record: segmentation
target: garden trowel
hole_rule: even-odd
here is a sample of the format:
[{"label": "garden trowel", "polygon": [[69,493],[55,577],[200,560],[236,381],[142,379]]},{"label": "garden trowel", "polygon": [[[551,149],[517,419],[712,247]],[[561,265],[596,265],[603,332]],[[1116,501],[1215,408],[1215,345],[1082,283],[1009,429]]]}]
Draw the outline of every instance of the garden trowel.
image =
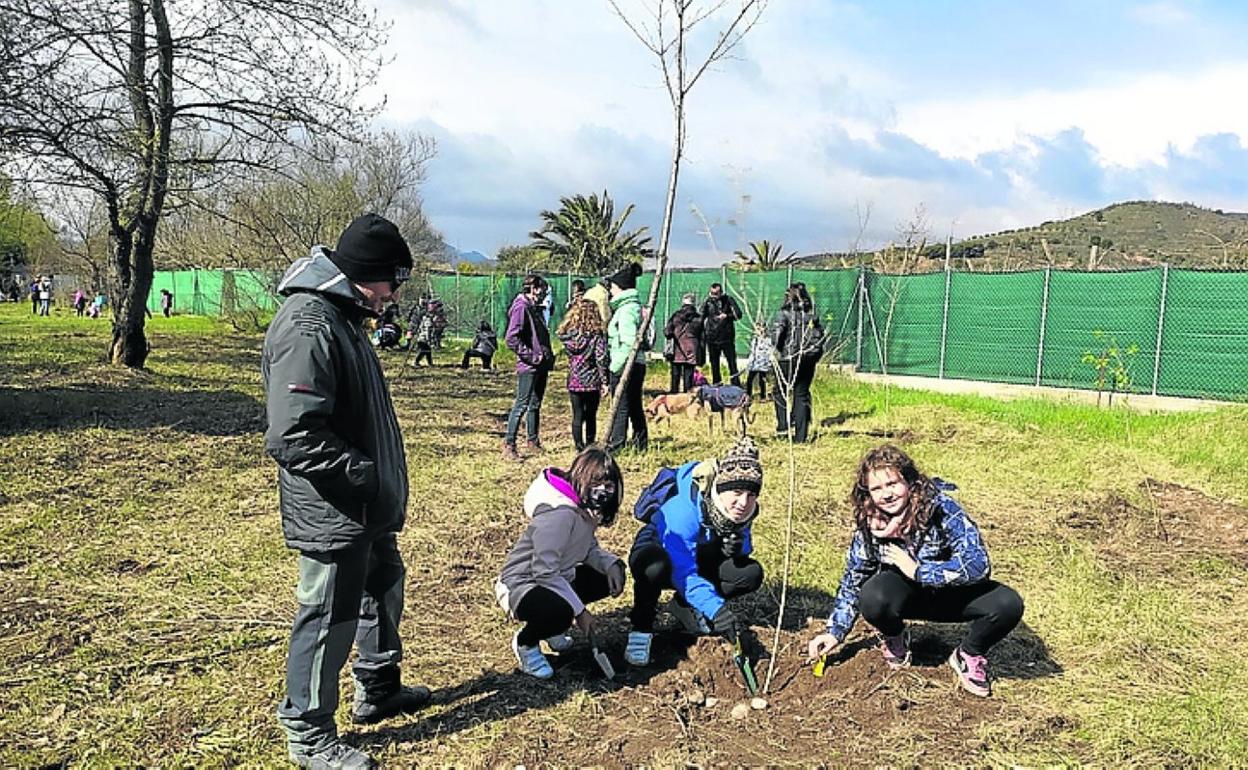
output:
[{"label": "garden trowel", "polygon": [[733,656],[734,662],[741,674],[746,685],[748,692],[752,695],[756,694],[758,690],[757,682],[751,661],[744,651],[740,638],[739,636],[734,642],[733,647]]},{"label": "garden trowel", "polygon": [[591,647],[592,657],[606,678],[610,680],[614,678],[615,672],[613,665],[607,655],[601,651],[597,643],[596,638],[592,630],[588,634]]}]

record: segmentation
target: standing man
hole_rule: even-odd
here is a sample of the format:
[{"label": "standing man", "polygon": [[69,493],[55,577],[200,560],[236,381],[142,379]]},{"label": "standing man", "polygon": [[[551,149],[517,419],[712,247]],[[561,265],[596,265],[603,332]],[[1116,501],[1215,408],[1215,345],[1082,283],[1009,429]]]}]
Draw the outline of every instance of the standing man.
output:
[{"label": "standing man", "polygon": [[701,308],[704,336],[712,371],[712,384],[719,384],[721,380],[720,359],[721,355],[725,355],[732,385],[740,386],[735,341],[735,321],[742,318],[742,312],[735,300],[724,292],[720,283],[716,282],[711,285],[709,293]]},{"label": "standing man", "polygon": [[389,391],[361,321],[379,316],[411,272],[410,250],[394,224],[373,213],[356,218],[343,232],[333,252],[319,246],[291,266],[277,288],[286,298],[265,335],[261,365],[267,400],[266,452],[277,462],[283,532],[288,546],[299,551],[298,609],[291,634],[286,667],[286,696],[276,712],[287,736],[290,759],[301,768],[375,768],[372,758],[340,741],[333,717],[339,701],[338,675],[355,641],[353,723],[369,723],[422,708],[430,699],[429,689],[400,685],[401,646],[398,630],[403,607],[405,570],[395,536],[403,527],[408,494],[407,469],[403,443]]},{"label": "standing man", "polygon": [[539,433],[541,405],[554,359],[548,328],[545,321],[544,303],[549,288],[546,280],[538,274],[530,274],[525,277],[521,294],[517,295],[509,309],[505,343],[516,355],[517,382],[515,399],[509,414],[503,449],[503,459],[518,461],[522,459],[515,448],[521,416],[526,416],[528,447],[536,453],[542,450]]}]

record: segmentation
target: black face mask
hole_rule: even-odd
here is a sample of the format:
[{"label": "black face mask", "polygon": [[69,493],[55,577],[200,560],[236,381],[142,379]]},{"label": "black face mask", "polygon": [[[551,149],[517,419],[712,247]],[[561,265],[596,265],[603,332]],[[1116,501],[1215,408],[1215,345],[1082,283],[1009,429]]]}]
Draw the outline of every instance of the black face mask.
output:
[{"label": "black face mask", "polygon": [[587,510],[596,511],[600,511],[607,507],[614,501],[616,494],[615,484],[599,484],[591,488],[586,495],[587,499],[583,501],[583,505]]}]

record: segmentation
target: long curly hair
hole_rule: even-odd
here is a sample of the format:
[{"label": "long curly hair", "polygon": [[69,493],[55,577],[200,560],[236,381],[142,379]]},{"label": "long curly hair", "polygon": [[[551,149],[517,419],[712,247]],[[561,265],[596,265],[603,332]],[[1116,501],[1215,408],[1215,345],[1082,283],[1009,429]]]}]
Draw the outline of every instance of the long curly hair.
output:
[{"label": "long curly hair", "polygon": [[871,542],[870,519],[878,512],[870,496],[868,476],[873,471],[888,468],[895,469],[910,488],[910,495],[903,516],[902,532],[907,536],[922,535],[930,521],[938,491],[930,478],[919,470],[913,460],[902,449],[890,444],[885,444],[867,452],[860,461],[849,497],[856,525],[863,534],[867,542]]},{"label": "long curly hair", "polygon": [[585,335],[600,334],[605,334],[605,328],[597,305],[589,300],[581,299],[573,304],[557,328],[556,333],[562,335],[578,332]]}]

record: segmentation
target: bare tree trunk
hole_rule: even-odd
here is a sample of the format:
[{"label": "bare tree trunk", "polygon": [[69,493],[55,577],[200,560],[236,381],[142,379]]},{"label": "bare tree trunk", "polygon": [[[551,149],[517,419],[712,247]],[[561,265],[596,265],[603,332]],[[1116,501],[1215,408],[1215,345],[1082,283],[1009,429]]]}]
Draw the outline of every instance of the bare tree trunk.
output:
[{"label": "bare tree trunk", "polygon": [[[676,127],[669,181],[660,236],[655,273],[637,334],[612,398],[612,406],[606,424],[609,433],[623,404],[623,395],[639,349],[652,323],[668,261],[668,250],[684,141],[684,121],[683,96],[678,96],[674,108]],[[684,42],[682,37],[677,47]]]}]

